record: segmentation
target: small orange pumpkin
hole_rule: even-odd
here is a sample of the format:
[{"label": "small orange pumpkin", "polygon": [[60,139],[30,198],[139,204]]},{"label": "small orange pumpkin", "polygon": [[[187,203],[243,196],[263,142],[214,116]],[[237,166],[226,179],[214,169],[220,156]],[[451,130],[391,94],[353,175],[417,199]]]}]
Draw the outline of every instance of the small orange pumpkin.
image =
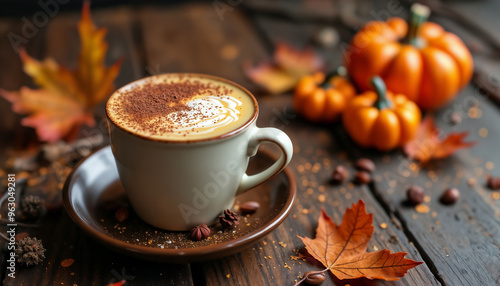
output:
[{"label": "small orange pumpkin", "polygon": [[295,111],[303,117],[312,122],[319,123],[330,123],[338,120],[346,105],[356,94],[355,88],[345,76],[345,69],[339,69],[334,73],[325,77],[324,73],[319,72],[302,78],[297,85],[294,92],[293,104]]},{"label": "small orange pumpkin", "polygon": [[415,136],[421,120],[421,113],[417,105],[401,94],[394,95],[390,92],[386,90],[386,86],[381,78],[376,75],[371,82],[375,91],[367,91],[356,97],[349,103],[344,111],[342,121],[347,132],[356,143],[363,147],[372,147],[382,151],[387,151],[403,145]]},{"label": "small orange pumpkin", "polygon": [[377,74],[384,79],[388,89],[396,93],[402,93],[415,102],[423,109],[435,109],[441,107],[453,99],[460,89],[468,83],[472,75],[473,69],[473,61],[470,53],[462,41],[455,35],[445,31],[440,25],[426,21],[430,11],[427,7],[419,4],[414,4],[411,11],[410,26],[401,18],[390,18],[386,22],[378,21],[373,21],[366,24],[354,37],[344,57],[346,67],[352,79],[361,90],[370,90],[369,80]]}]

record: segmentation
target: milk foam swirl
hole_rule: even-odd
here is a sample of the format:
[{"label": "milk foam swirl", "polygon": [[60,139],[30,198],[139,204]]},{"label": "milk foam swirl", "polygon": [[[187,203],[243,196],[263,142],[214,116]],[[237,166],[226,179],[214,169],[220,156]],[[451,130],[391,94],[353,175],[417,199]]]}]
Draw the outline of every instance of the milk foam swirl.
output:
[{"label": "milk foam swirl", "polygon": [[113,124],[126,131],[144,138],[169,142],[174,141],[202,141],[206,139],[215,139],[221,136],[229,136],[240,131],[239,128],[252,121],[256,115],[256,103],[254,98],[245,90],[231,83],[208,76],[189,74],[164,74],[150,77],[133,83],[118,90],[111,96],[106,105],[107,116]]},{"label": "milk foam swirl", "polygon": [[227,96],[205,96],[202,98],[196,98],[186,103],[186,104],[191,110],[174,112],[167,115],[167,119],[172,125],[172,131],[177,132],[187,131],[187,132],[196,130],[196,134],[203,134],[212,132],[216,129],[230,124],[239,120],[240,111],[237,110],[237,107],[242,105],[242,102],[233,97]]}]

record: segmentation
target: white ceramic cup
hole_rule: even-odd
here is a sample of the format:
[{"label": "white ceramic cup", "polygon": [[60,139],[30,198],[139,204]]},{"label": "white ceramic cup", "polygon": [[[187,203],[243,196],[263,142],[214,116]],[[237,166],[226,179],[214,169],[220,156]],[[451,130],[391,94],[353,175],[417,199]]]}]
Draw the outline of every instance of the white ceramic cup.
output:
[{"label": "white ceramic cup", "polygon": [[[142,220],[158,228],[175,231],[184,231],[201,224],[211,225],[224,210],[232,207],[235,197],[253,188],[271,178],[283,170],[290,161],[293,153],[293,147],[290,139],[284,132],[275,128],[259,128],[255,125],[258,114],[257,101],[249,91],[237,84],[227,80],[209,75],[191,74],[195,76],[209,78],[228,83],[243,91],[254,101],[254,113],[250,120],[242,126],[223,135],[202,140],[172,141],[150,139],[127,131],[116,124],[108,117],[111,145],[122,184],[133,208]],[[245,173],[250,157],[255,155],[259,146],[262,142],[271,142],[278,146],[282,153],[277,161],[264,171],[250,176]],[[134,85],[141,84],[144,78],[123,87],[116,92]]]}]

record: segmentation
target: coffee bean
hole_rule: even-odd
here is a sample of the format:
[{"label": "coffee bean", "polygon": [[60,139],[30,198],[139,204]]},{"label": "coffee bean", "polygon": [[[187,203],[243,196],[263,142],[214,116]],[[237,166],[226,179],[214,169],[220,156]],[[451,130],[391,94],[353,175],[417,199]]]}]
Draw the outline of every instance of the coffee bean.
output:
[{"label": "coffee bean", "polygon": [[336,184],[340,184],[342,183],[348,178],[349,174],[349,173],[346,168],[342,165],[338,165],[332,174],[331,179],[332,183]]},{"label": "coffee bean", "polygon": [[358,159],[355,164],[355,167],[359,170],[365,171],[370,173],[374,171],[376,168],[376,167],[373,161],[369,159],[365,158],[360,158],[362,159]]},{"label": "coffee bean", "polygon": [[319,285],[325,281],[326,277],[327,276],[323,273],[325,272],[311,271],[309,271],[304,274],[305,279],[304,282],[310,285]]},{"label": "coffee bean", "polygon": [[371,182],[371,175],[369,172],[363,171],[358,171],[355,173],[355,177],[354,182],[357,184],[367,184]]},{"label": "coffee bean", "polygon": [[461,123],[462,119],[462,117],[460,113],[458,112],[454,112],[450,115],[449,120],[452,125],[455,125]]},{"label": "coffee bean", "polygon": [[245,214],[251,214],[257,211],[257,210],[260,206],[261,205],[257,202],[253,201],[249,201],[240,205],[239,208],[240,213]]},{"label": "coffee bean", "polygon": [[129,212],[128,208],[126,207],[119,207],[115,213],[115,218],[118,222],[122,222],[126,220],[128,218]]},{"label": "coffee bean", "polygon": [[487,181],[487,184],[488,188],[493,189],[491,190],[496,190],[500,189],[500,177],[489,177]]},{"label": "coffee bean", "polygon": [[440,198],[440,201],[444,204],[453,204],[457,201],[458,201],[460,197],[460,193],[458,189],[454,188],[448,188],[442,195]]},{"label": "coffee bean", "polygon": [[406,193],[407,195],[408,202],[409,202],[414,205],[416,205],[421,203],[425,200],[424,199],[425,194],[423,189],[419,186],[413,185],[408,188]]}]

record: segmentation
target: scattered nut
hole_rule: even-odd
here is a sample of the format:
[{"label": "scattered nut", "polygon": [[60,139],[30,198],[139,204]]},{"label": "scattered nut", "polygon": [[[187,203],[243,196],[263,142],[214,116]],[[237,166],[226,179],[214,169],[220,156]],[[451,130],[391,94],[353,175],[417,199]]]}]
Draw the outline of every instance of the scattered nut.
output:
[{"label": "scattered nut", "polygon": [[336,184],[340,184],[342,183],[348,178],[349,174],[346,168],[342,165],[338,165],[332,174],[331,179],[332,183]]},{"label": "scattered nut", "polygon": [[358,171],[355,173],[355,177],[354,182],[357,184],[367,184],[371,182],[371,175],[369,172],[363,171]]},{"label": "scattered nut", "polygon": [[458,189],[454,188],[450,188],[446,190],[445,191],[440,198],[441,203],[449,205],[449,204],[453,204],[457,201],[458,201],[460,197],[460,193]]},{"label": "scattered nut", "polygon": [[408,188],[406,193],[407,195],[408,202],[414,205],[416,205],[422,203],[424,200],[425,194],[423,188],[422,188],[419,186],[413,185]]},{"label": "scattered nut", "polygon": [[257,202],[253,201],[249,201],[244,203],[239,206],[239,211],[243,214],[251,214],[257,211],[257,210],[260,206],[261,205]]},{"label": "scattered nut", "polygon": [[310,285],[318,285],[322,284],[325,280],[326,278],[326,274],[325,276],[324,272],[313,271],[309,271],[309,272],[304,273],[304,277],[306,277],[307,278],[303,281],[306,283]]},{"label": "scattered nut", "polygon": [[129,212],[128,208],[126,207],[119,207],[115,213],[115,218],[118,222],[122,222],[126,220],[128,218]]},{"label": "scattered nut", "polygon": [[496,190],[500,189],[500,177],[489,177],[487,181],[487,184],[488,188],[493,189],[491,190]]},{"label": "scattered nut", "polygon": [[450,124],[455,125],[461,123],[462,119],[462,117],[460,113],[458,112],[454,112],[450,114],[449,120]]},{"label": "scattered nut", "polygon": [[370,173],[374,171],[376,168],[376,167],[373,161],[369,159],[365,158],[361,158],[356,161],[355,166],[358,170],[365,171]]}]

